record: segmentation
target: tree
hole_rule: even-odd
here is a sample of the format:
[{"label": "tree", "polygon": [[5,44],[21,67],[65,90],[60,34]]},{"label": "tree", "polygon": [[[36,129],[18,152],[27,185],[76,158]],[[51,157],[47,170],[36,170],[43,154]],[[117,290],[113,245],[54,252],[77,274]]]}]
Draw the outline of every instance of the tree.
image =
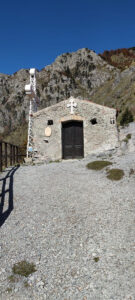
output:
[{"label": "tree", "polygon": [[126,108],[121,117],[120,124],[122,126],[129,124],[131,121],[132,123],[134,119],[131,111],[127,108]]}]

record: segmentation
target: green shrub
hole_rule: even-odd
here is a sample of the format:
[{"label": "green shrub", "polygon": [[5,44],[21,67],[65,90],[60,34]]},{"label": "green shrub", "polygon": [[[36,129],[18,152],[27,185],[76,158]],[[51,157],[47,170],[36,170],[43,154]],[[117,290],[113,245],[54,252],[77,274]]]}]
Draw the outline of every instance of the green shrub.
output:
[{"label": "green shrub", "polygon": [[99,257],[94,257],[94,261],[97,262],[99,261]]},{"label": "green shrub", "polygon": [[127,144],[128,143],[128,139],[126,138],[125,138],[121,141],[124,142]]},{"label": "green shrub", "polygon": [[132,112],[127,108],[126,108],[121,117],[120,121],[120,125],[122,126],[127,125],[131,122],[133,122],[134,119],[133,118]]},{"label": "green shrub", "polygon": [[131,139],[131,134],[127,134],[126,137],[128,140]]},{"label": "green shrub", "polygon": [[110,165],[112,165],[112,163],[108,161],[95,161],[88,163],[86,166],[88,169],[97,170],[95,171],[100,170]]},{"label": "green shrub", "polygon": [[16,274],[27,277],[34,272],[36,272],[35,265],[33,263],[25,262],[27,261],[23,261],[19,262],[15,264],[14,265],[12,269],[13,273]]},{"label": "green shrub", "polygon": [[124,175],[124,171],[120,169],[111,169],[107,171],[107,178],[111,180],[121,180],[122,179]]},{"label": "green shrub", "polygon": [[125,139],[122,140],[127,144],[129,140],[130,138],[131,140],[131,134],[127,134]]}]

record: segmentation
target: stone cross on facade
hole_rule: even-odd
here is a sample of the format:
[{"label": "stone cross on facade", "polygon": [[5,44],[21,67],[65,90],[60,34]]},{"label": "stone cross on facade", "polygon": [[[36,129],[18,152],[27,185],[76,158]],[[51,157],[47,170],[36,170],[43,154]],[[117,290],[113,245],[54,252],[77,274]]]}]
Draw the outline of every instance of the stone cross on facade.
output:
[{"label": "stone cross on facade", "polygon": [[74,98],[72,96],[71,98],[70,96],[69,101],[71,103],[67,104],[68,109],[70,106],[71,108],[71,109],[70,113],[73,114],[74,114],[74,107],[77,107],[77,103],[74,102]]}]

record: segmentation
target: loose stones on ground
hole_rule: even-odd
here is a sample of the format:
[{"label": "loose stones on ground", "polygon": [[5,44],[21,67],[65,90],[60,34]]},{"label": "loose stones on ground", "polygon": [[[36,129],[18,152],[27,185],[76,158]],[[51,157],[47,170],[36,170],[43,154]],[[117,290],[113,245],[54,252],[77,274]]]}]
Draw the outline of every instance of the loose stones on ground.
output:
[{"label": "loose stones on ground", "polygon": [[[87,298],[89,300],[98,299],[96,300],[126,299],[130,296],[132,300],[135,298],[134,287],[134,199],[135,190],[134,179],[134,174],[129,176],[130,171],[133,167],[135,163],[135,154],[117,157],[112,155],[111,161],[116,168],[122,168],[126,174],[120,182],[109,181],[105,175],[106,171],[102,170],[97,172],[86,169],[86,164],[91,161],[97,160],[95,156],[78,161],[63,162],[37,166],[20,167],[14,177],[14,209],[4,224],[1,228],[1,239],[0,241],[1,251],[0,266],[1,264],[0,285],[0,297],[5,300],[20,299],[41,299],[56,300],[66,299],[81,300]],[[21,276],[16,276],[17,280],[11,284],[8,277],[12,275],[12,268],[14,264],[23,260],[35,263],[37,271],[26,278]]]}]

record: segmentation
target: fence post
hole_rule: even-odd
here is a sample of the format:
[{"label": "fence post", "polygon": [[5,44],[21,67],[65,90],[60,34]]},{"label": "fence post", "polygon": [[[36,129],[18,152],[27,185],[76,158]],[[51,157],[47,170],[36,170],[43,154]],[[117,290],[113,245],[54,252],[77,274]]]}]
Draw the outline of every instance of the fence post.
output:
[{"label": "fence post", "polygon": [[4,142],[5,148],[5,167],[7,167],[7,144],[8,143]]},{"label": "fence post", "polygon": [[16,161],[18,164],[18,146],[16,146]]},{"label": "fence post", "polygon": [[15,146],[13,144],[13,166],[15,163]]},{"label": "fence post", "polygon": [[0,171],[1,173],[3,169],[3,165],[7,168],[9,166],[15,165],[16,162],[17,164],[20,160],[20,156],[21,157],[25,156],[18,153],[20,153],[19,148],[20,150],[19,146],[14,145],[7,142],[5,142],[1,140],[0,141]]},{"label": "fence post", "polygon": [[2,157],[2,141],[0,141],[0,172],[2,172],[2,164],[3,166]]},{"label": "fence post", "polygon": [[12,167],[12,145],[10,143],[10,164]]}]

